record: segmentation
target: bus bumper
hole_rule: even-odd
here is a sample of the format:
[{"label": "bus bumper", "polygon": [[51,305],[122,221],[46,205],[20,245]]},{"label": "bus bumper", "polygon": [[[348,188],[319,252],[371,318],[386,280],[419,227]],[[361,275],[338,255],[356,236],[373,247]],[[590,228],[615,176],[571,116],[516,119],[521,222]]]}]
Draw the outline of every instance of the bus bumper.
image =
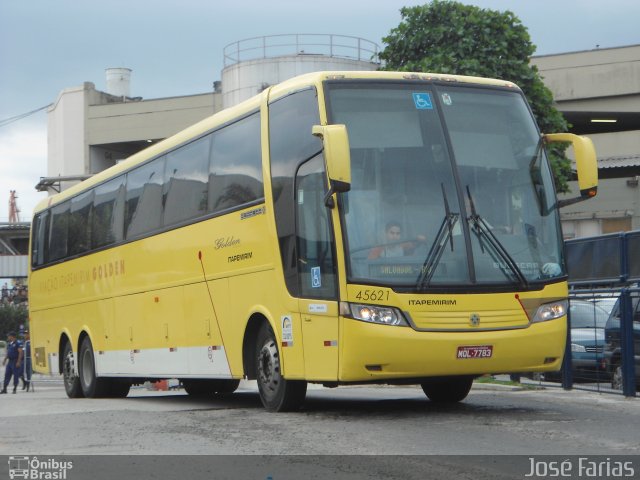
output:
[{"label": "bus bumper", "polygon": [[[412,328],[371,324],[347,318],[342,318],[342,327],[339,375],[339,382],[359,382],[457,375],[478,375],[498,373],[556,371],[560,369],[565,348],[567,323],[566,316],[555,320],[532,324],[526,328],[496,331],[475,331],[455,332],[417,331]],[[490,347],[491,356],[474,358],[460,354],[464,347]],[[483,356],[490,350],[483,348]]]}]

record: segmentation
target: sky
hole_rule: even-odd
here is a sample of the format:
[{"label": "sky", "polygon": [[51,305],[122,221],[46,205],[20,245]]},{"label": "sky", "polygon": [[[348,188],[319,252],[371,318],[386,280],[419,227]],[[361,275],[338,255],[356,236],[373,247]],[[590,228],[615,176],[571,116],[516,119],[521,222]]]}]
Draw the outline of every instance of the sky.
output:
[{"label": "sky", "polygon": [[[28,220],[36,203],[46,195],[34,189],[41,176],[46,176],[47,136],[46,109],[8,125],[4,120],[38,109],[54,102],[63,89],[93,82],[98,90],[106,90],[105,69],[111,67],[132,68],[131,95],[147,99],[209,92],[223,67],[223,48],[229,44],[247,38],[293,33],[346,35],[364,38],[385,47],[382,40],[401,21],[400,10],[403,6],[423,5],[427,0],[326,0],[319,2],[296,0],[179,0],[111,0],[107,2],[71,0],[0,0],[0,223],[8,220],[9,190],[17,190],[21,220]],[[538,55],[640,44],[640,0],[461,0],[466,4],[497,10],[514,12],[528,29]]]}]

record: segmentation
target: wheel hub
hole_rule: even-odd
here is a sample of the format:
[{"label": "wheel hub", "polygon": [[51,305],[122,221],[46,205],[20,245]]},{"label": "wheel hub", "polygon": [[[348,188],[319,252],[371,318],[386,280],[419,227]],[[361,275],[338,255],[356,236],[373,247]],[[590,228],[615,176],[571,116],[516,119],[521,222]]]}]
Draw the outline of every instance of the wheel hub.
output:
[{"label": "wheel hub", "polygon": [[65,383],[71,384],[76,378],[75,369],[75,365],[73,352],[69,352],[66,356],[64,360],[63,367],[63,375]]},{"label": "wheel hub", "polygon": [[260,382],[270,393],[275,391],[279,382],[280,376],[279,368],[280,370],[277,348],[273,342],[267,342],[262,348],[260,352],[259,363],[259,370]]}]

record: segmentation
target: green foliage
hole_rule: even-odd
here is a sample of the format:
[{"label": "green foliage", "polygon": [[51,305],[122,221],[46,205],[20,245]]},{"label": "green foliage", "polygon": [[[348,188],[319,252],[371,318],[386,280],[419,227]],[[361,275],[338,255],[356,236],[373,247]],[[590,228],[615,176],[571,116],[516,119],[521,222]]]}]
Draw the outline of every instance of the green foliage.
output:
[{"label": "green foliage", "polygon": [[12,331],[18,334],[20,325],[27,327],[28,319],[28,310],[24,305],[20,304],[16,305],[10,304],[6,304],[0,305],[0,340],[6,340],[8,333]]},{"label": "green foliage", "polygon": [[[541,131],[545,133],[566,132],[568,126],[562,115],[553,105],[553,94],[544,84],[536,67],[528,63],[536,48],[531,42],[527,29],[511,11],[500,12],[451,1],[435,0],[422,6],[401,8],[402,21],[383,40],[387,46],[380,54],[380,58],[386,62],[385,70],[444,73],[495,78],[514,82],[522,89],[530,104]],[[570,164],[564,153],[566,146],[555,146],[549,152],[557,190],[561,192],[567,191],[567,180],[571,173]]]}]

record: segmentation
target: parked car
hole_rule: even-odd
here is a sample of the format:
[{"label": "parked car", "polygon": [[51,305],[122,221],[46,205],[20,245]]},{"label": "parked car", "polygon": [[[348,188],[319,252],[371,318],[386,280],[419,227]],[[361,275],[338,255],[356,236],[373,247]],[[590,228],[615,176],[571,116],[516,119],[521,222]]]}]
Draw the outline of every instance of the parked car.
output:
[{"label": "parked car", "polygon": [[617,301],[617,295],[613,297],[597,297],[591,301],[605,310],[607,314],[610,314],[614,307]]},{"label": "parked car", "polygon": [[[611,377],[611,385],[613,389],[622,389],[623,385],[621,362],[622,357],[620,337],[621,313],[620,301],[618,300],[611,313],[605,326],[605,345],[604,356],[605,366]],[[640,297],[634,296],[632,300],[633,330],[634,361],[635,366],[636,390],[640,391]]]},{"label": "parked car", "polygon": [[609,380],[609,373],[603,361],[605,333],[605,328],[609,315],[607,311],[593,302],[575,299],[570,299],[569,314],[571,341],[572,369],[574,382],[586,381]]},{"label": "parked car", "polygon": [[[604,329],[609,315],[606,310],[596,304],[591,299],[571,298],[569,304],[569,315],[571,343],[572,376],[574,382],[595,381],[609,381],[610,375],[603,361],[604,341]],[[550,381],[561,381],[561,371],[544,373],[544,379]]]}]

